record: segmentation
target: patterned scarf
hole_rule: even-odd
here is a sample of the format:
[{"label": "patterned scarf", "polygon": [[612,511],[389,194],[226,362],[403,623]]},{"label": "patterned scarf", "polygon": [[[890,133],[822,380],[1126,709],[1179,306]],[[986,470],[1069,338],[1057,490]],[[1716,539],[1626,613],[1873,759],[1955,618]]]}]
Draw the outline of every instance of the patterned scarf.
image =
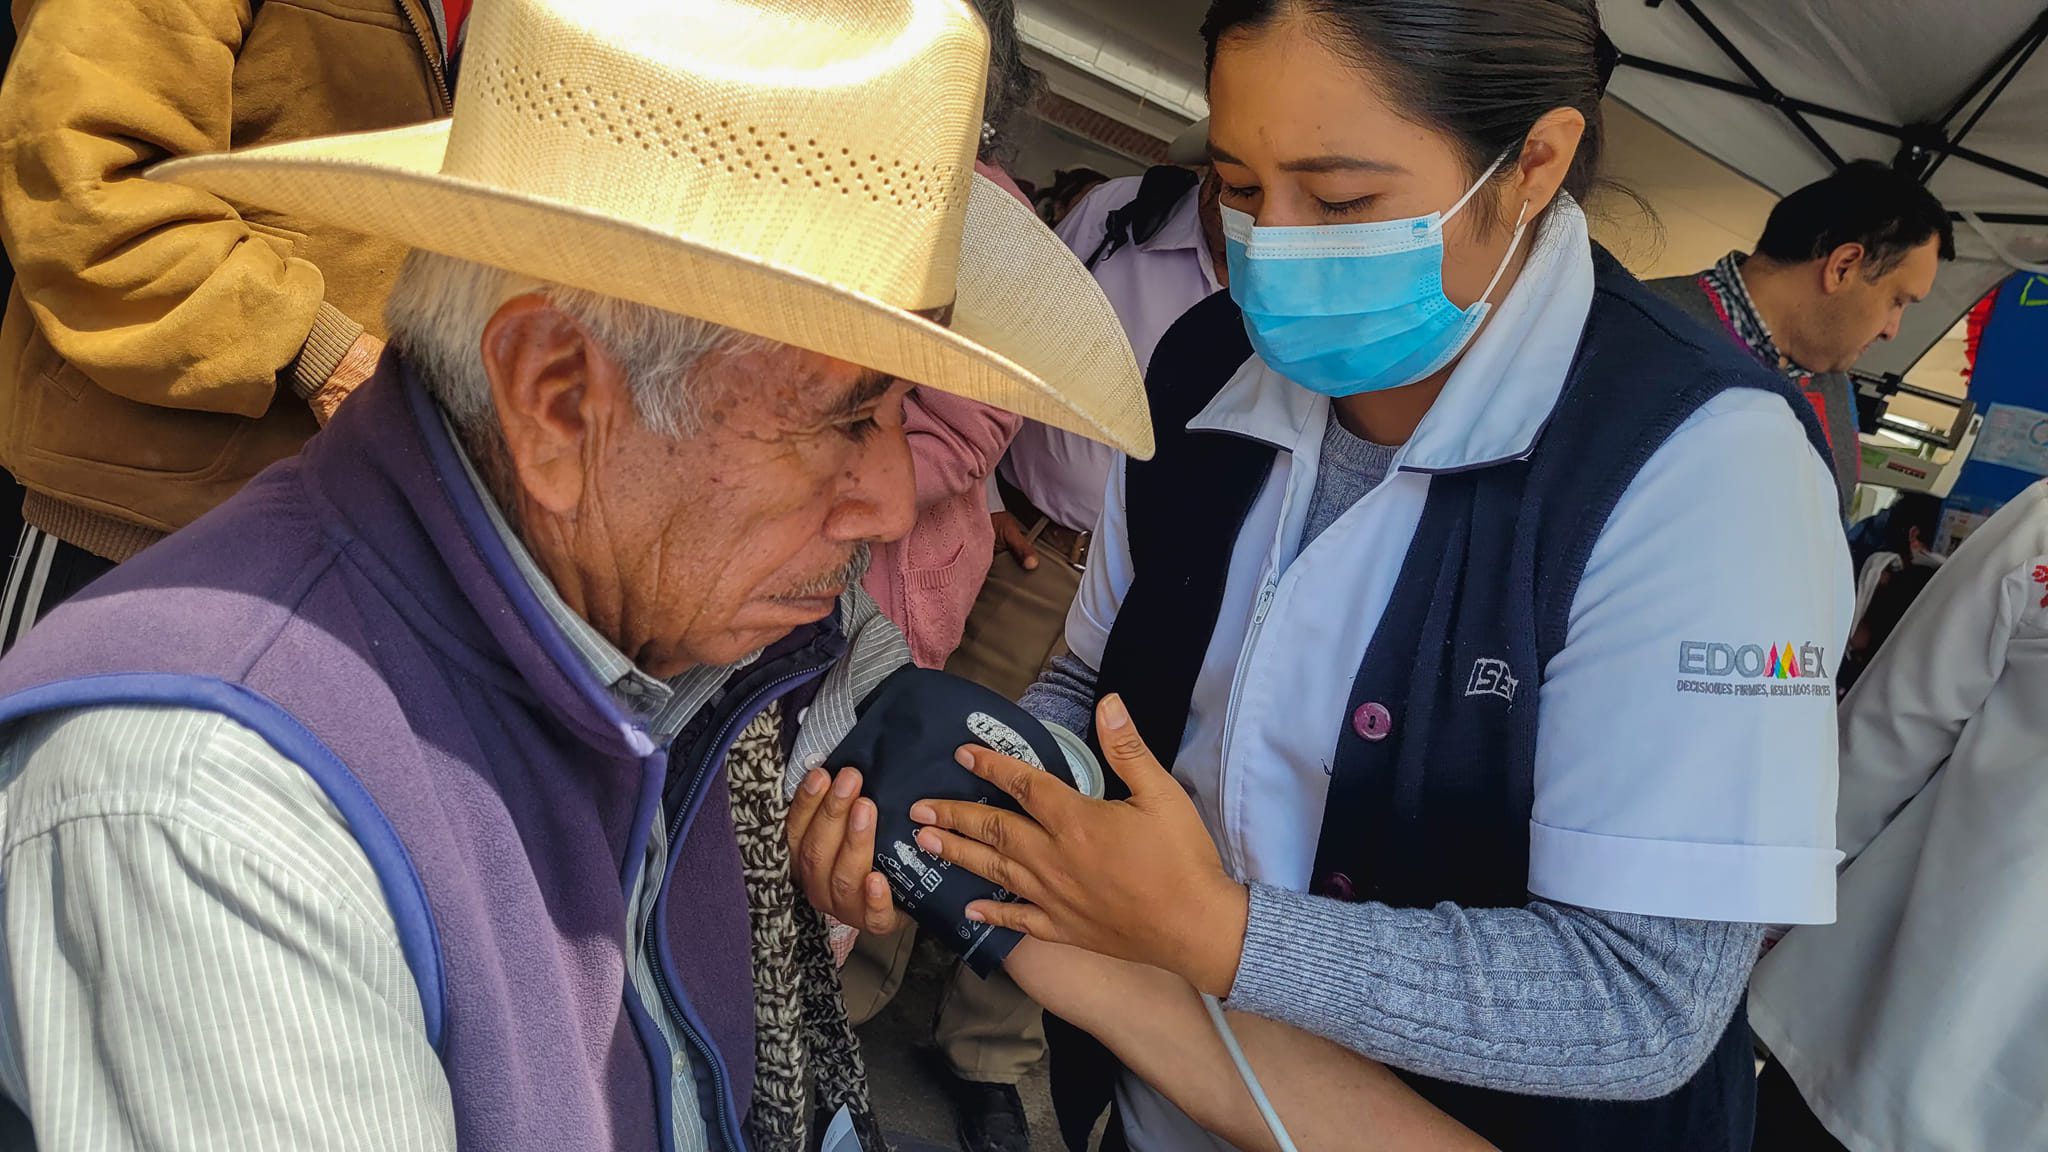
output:
[{"label": "patterned scarf", "polygon": [[1767,324],[1755,306],[1740,270],[1746,255],[1738,251],[1728,254],[1700,276],[1701,287],[1706,291],[1724,323],[1759,361],[1796,381],[1801,381],[1810,375],[1796,365],[1780,351]]},{"label": "patterned scarf", "polygon": [[863,1152],[889,1152],[870,1105],[864,1063],[843,1002],[824,917],[811,906],[792,881],[785,823],[789,805],[786,787],[782,705],[777,703],[758,716],[738,737],[727,760],[734,820],[741,852],[752,929],[757,1063],[752,1109],[747,1119],[747,1141],[756,1152],[806,1152],[815,1145],[811,1088],[816,1086],[816,1114],[828,1118],[842,1107],[851,1113]]}]

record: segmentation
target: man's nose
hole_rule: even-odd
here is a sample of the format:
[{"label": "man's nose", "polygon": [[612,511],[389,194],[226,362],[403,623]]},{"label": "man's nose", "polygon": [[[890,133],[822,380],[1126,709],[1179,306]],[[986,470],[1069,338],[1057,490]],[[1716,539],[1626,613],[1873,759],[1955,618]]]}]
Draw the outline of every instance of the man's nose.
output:
[{"label": "man's nose", "polygon": [[900,539],[910,532],[917,516],[915,476],[907,438],[901,428],[883,429],[870,436],[853,465],[853,488],[834,515],[832,530],[834,537],[847,542],[886,542]]}]

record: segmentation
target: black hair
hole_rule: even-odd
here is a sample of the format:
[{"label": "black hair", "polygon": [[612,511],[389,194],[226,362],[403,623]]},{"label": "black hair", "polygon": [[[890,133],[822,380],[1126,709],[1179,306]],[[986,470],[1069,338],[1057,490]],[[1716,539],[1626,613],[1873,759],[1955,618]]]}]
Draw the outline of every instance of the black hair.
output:
[{"label": "black hair", "polygon": [[1846,693],[1869,668],[1879,652],[1901,623],[1936,573],[1937,569],[1909,563],[1899,571],[1892,572],[1873,596],[1853,635],[1850,651],[1846,652],[1838,670],[1838,693]]},{"label": "black hair", "polygon": [[1517,157],[1528,133],[1542,116],[1558,108],[1574,108],[1586,119],[1586,129],[1563,189],[1583,203],[1597,186],[1604,131],[1600,102],[1617,56],[1602,32],[1595,0],[1213,0],[1201,30],[1212,69],[1219,41],[1232,31],[1261,29],[1288,12],[1308,16],[1335,34],[1330,46],[1376,74],[1407,118],[1458,139],[1474,176],[1502,156]]},{"label": "black hair", "polygon": [[1039,195],[1046,206],[1064,205],[1073,200],[1090,188],[1109,179],[1106,175],[1092,168],[1083,166],[1056,171],[1052,184],[1040,190]]},{"label": "black hair", "polygon": [[1012,121],[1036,100],[1042,80],[1040,74],[1026,63],[1017,29],[1014,0],[972,0],[990,35],[990,54],[983,113],[984,130],[977,157],[984,161],[997,161],[1006,152],[1010,139]]},{"label": "black hair", "polygon": [[1825,258],[1845,244],[1863,245],[1866,275],[1873,280],[1888,274],[1913,250],[1938,237],[1941,260],[1956,259],[1954,227],[1943,205],[1927,188],[1912,177],[1874,160],[1852,162],[1825,178],[1793,192],[1776,204],[1755,252],[1781,264],[1798,264]]},{"label": "black hair", "polygon": [[1910,562],[1912,556],[1910,546],[1912,531],[1918,530],[1922,547],[1931,552],[1945,507],[1944,500],[1927,493],[1903,493],[1887,509],[1883,548]]}]

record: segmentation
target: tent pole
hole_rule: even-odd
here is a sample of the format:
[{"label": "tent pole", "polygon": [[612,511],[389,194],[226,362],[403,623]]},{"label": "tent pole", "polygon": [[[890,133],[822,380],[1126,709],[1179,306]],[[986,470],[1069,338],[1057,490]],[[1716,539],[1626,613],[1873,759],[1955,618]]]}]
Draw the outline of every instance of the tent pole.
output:
[{"label": "tent pole", "polygon": [[2023,182],[2042,188],[2048,188],[2048,176],[1961,146],[1950,145],[1945,148],[1946,153]]},{"label": "tent pole", "polygon": [[1673,0],[1754,85],[1765,101],[1778,109],[1825,159],[1835,168],[1844,167],[1845,159],[1806,119],[1799,109],[1754,66],[1697,5],[1696,0]]},{"label": "tent pole", "polygon": [[2048,188],[2048,176],[1953,143],[1939,143],[1921,136],[1931,130],[1923,127],[1917,131],[1777,94],[1764,92],[1749,85],[1659,61],[1623,54],[1617,65],[1698,85],[1753,100],[1890,137],[1930,152],[1938,149],[1942,155],[1956,157],[2033,185]]},{"label": "tent pole", "polygon": [[[1950,155],[1955,154],[1956,149],[2025,67],[2034,53],[2048,37],[2048,11],[2044,13],[2030,31],[2003,56],[2003,74],[1961,127],[1950,136],[1938,150],[1920,178],[1923,184],[1928,183]],[[1975,86],[1964,102],[1982,89],[1986,74]],[[1941,122],[1944,127],[1954,117],[1952,113]]]},{"label": "tent pole", "polygon": [[2048,8],[2044,10],[2030,30],[2022,35],[1995,61],[1984,70],[1937,123],[1945,130],[1976,97],[1997,76],[2023,51],[2030,52],[2044,34],[2048,34]]},{"label": "tent pole", "polygon": [[[1972,86],[1939,125],[1898,126],[1792,97],[1773,86],[1699,8],[1695,0],[1673,0],[1751,82],[1747,84],[1691,69],[1622,53],[1616,64],[1758,101],[1777,109],[1836,169],[1845,165],[1844,159],[1806,118],[1811,116],[1900,140],[1902,147],[1898,164],[1912,170],[1906,163],[1915,151],[1933,155],[1918,177],[1925,184],[1951,155],[2037,187],[2048,188],[2048,176],[1962,146],[1960,140],[1971,130],[2043,43],[2048,43],[2048,10]],[[1997,85],[1952,139],[1942,129],[1993,82]],[[1980,219],[1995,223],[2034,224],[2048,221],[2042,216],[2008,214],[1980,214]],[[1661,7],[1664,0],[1645,0],[1649,7]]]},{"label": "tent pole", "polygon": [[1785,109],[1893,138],[1901,138],[1905,130],[1895,125],[1785,95],[1781,92],[1761,90],[1751,85],[1683,67],[1623,53],[1620,57],[1619,65],[1699,85]]}]

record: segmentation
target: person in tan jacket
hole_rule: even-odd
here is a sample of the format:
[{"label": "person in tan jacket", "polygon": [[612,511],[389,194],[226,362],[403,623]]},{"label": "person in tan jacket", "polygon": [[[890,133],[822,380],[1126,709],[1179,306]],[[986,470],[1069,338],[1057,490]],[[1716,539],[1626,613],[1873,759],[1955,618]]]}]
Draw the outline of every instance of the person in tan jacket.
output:
[{"label": "person in tan jacket", "polygon": [[0,92],[0,234],[16,274],[0,330],[0,462],[20,485],[24,526],[0,610],[0,646],[10,646],[39,616],[95,577],[216,506],[269,464],[293,454],[378,360],[382,304],[404,255],[404,248],[236,205],[200,191],[142,179],[145,169],[171,157],[426,121],[449,113],[450,61],[470,0],[12,0],[17,45]]}]

